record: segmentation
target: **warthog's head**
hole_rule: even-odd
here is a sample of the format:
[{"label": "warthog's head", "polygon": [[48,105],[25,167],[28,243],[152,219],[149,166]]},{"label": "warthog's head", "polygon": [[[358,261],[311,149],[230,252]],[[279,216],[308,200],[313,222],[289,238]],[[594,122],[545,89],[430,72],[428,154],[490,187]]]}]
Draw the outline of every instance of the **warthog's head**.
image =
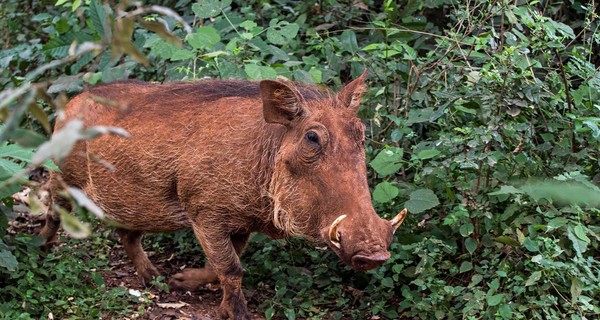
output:
[{"label": "warthog's head", "polygon": [[287,128],[277,155],[269,190],[274,202],[273,224],[286,233],[324,241],[345,262],[357,270],[369,270],[382,264],[391,257],[387,249],[392,241],[394,232],[404,219],[405,211],[390,221],[382,219],[374,211],[367,181],[365,157],[365,127],[356,115],[365,86],[365,72],[360,77],[350,83],[337,94],[328,93],[275,81],[262,81],[260,85],[265,121],[280,124]]}]

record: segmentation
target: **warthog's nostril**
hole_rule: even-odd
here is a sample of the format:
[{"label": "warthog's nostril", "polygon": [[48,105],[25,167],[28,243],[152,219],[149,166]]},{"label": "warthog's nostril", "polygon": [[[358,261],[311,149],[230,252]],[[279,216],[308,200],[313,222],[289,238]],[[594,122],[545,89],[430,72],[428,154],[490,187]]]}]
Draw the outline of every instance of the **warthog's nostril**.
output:
[{"label": "warthog's nostril", "polygon": [[372,269],[377,267],[381,265],[390,258],[390,253],[386,252],[387,253],[380,253],[367,256],[363,255],[356,255],[352,257],[352,267],[357,270],[364,271]]}]

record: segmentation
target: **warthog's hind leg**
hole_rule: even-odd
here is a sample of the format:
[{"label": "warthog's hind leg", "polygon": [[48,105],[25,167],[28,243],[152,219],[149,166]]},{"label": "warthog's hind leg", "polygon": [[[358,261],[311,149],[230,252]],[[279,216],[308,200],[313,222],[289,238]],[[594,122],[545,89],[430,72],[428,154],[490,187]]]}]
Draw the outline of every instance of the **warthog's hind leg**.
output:
[{"label": "warthog's hind leg", "polygon": [[121,241],[127,254],[127,255],[132,262],[136,270],[143,280],[146,286],[151,280],[159,275],[159,273],[155,266],[151,263],[143,249],[141,244],[142,232],[123,229],[117,229],[117,233],[120,235]]},{"label": "warthog's hind leg", "polygon": [[48,211],[46,215],[46,219],[45,224],[39,232],[39,236],[45,239],[44,249],[49,249],[56,241],[56,235],[61,223],[59,212],[54,209],[55,204],[59,206],[68,211],[71,211],[72,207],[70,201],[66,199],[61,197],[55,193],[51,187],[51,186],[54,181],[51,175],[51,179],[41,188],[48,190],[51,194],[50,199],[48,206]]}]

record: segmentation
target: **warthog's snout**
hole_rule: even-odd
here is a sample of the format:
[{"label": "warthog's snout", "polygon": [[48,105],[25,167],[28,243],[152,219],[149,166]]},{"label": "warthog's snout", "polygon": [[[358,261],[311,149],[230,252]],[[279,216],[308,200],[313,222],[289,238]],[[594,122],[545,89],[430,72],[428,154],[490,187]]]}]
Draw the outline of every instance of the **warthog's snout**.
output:
[{"label": "warthog's snout", "polygon": [[390,257],[390,253],[386,250],[385,252],[381,253],[377,253],[369,255],[364,255],[358,254],[354,255],[351,259],[351,265],[355,270],[362,271],[370,270],[375,268],[381,265],[387,261]]},{"label": "warthog's snout", "polygon": [[331,247],[342,260],[353,267],[356,271],[365,271],[378,267],[387,261],[391,255],[387,248],[391,244],[394,232],[403,222],[407,214],[407,210],[405,209],[390,221],[379,218],[375,213],[357,216],[356,218],[349,218],[348,215],[342,215],[336,218],[327,229],[322,231],[323,236]]}]

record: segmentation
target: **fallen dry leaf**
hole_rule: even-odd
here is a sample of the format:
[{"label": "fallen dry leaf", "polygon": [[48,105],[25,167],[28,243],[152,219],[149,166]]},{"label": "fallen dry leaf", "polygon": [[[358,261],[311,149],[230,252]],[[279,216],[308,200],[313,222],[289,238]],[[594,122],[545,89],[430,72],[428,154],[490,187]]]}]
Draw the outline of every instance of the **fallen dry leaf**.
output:
[{"label": "fallen dry leaf", "polygon": [[178,303],[157,303],[157,306],[161,308],[165,308],[178,309],[188,305],[188,304],[184,302],[180,302]]}]

